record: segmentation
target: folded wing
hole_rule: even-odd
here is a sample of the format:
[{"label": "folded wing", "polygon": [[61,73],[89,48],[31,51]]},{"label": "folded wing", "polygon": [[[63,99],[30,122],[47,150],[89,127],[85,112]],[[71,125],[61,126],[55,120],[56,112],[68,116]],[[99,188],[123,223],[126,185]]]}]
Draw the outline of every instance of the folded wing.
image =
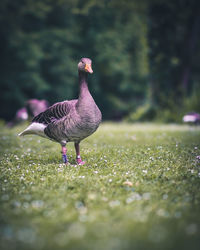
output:
[{"label": "folded wing", "polygon": [[72,107],[75,103],[78,100],[73,100],[69,101],[65,101],[57,103],[50,107],[46,110],[35,117],[33,118],[32,122],[42,123],[43,124],[47,125],[51,123],[59,120],[67,116],[69,113]]}]

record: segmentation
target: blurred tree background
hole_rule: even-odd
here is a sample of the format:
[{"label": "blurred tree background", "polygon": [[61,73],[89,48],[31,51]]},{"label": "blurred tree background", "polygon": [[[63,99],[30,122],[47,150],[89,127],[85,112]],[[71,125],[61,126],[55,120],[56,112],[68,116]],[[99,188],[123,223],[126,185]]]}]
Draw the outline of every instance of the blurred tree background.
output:
[{"label": "blurred tree background", "polygon": [[15,0],[0,0],[0,49],[1,53],[0,80],[0,91],[1,95],[0,102],[0,117],[7,120],[13,117],[17,109],[23,106],[25,101],[31,98],[46,99],[52,104],[58,101],[76,98],[78,94],[77,67],[78,62],[81,57],[90,57],[93,61],[94,74],[90,78],[90,89],[98,105],[102,111],[104,119],[136,121],[155,120],[166,122],[177,122],[181,120],[183,114],[190,111],[200,112],[200,65],[199,61],[200,55],[200,2],[196,0],[100,0]]}]

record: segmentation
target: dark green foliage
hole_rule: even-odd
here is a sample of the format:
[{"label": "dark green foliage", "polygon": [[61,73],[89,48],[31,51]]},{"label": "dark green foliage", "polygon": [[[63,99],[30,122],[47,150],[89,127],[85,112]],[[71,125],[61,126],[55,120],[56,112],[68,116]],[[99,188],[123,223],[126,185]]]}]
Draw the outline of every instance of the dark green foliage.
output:
[{"label": "dark green foliage", "polygon": [[194,0],[189,1],[185,0],[179,1],[156,1],[152,4],[150,4],[149,13],[150,16],[149,29],[150,61],[151,83],[152,102],[160,108],[160,112],[164,111],[168,112],[173,121],[177,121],[182,117],[179,115],[192,110],[200,112],[200,103],[198,100],[198,105],[191,105],[189,110],[184,106],[186,97],[195,95],[195,85],[200,82],[199,73],[199,57],[200,49],[199,45],[200,35],[200,18],[199,14],[200,4],[198,1]]},{"label": "dark green foliage", "polygon": [[156,118],[157,112],[156,108],[152,105],[151,105],[148,103],[144,105],[138,107],[136,111],[131,113],[127,116],[125,120],[129,122],[144,121],[150,121]]},{"label": "dark green foliage", "polygon": [[[115,9],[115,3],[111,1],[109,5],[106,0],[99,3],[76,1],[38,1],[22,1],[16,2],[5,0],[2,4],[2,10],[1,25],[4,40],[1,41],[1,47],[3,54],[2,58],[1,77],[1,89],[2,97],[0,101],[0,105],[6,105],[8,109],[1,111],[1,117],[8,118],[12,117],[17,108],[21,107],[26,99],[33,98],[45,98],[52,103],[60,100],[76,98],[78,93],[77,76],[77,66],[78,60],[82,57],[90,57],[93,59],[94,75],[91,80],[93,84],[90,87],[97,102],[101,109],[104,110],[104,118],[120,118],[144,99],[146,94],[146,79],[148,72],[146,29],[145,15],[141,15],[136,12],[130,12],[126,14],[127,8],[120,12],[119,7]],[[5,22],[9,23],[7,29],[4,28]]]},{"label": "dark green foliage", "polygon": [[[76,98],[78,94],[77,73],[77,63],[81,57],[91,57],[93,61],[94,75],[90,77],[92,82],[90,89],[98,105],[102,109],[104,119],[120,119],[131,115],[136,111],[136,118],[141,106],[148,104],[150,109],[156,110],[156,115],[150,115],[151,119],[160,119],[164,121],[178,121],[187,110],[199,111],[199,101],[195,102],[191,101],[196,93],[196,87],[199,83],[199,58],[200,52],[198,44],[200,36],[199,29],[200,25],[199,10],[200,4],[194,0],[168,1],[152,0],[148,1],[132,0],[121,1],[121,0],[102,1],[62,0],[57,1],[49,0],[2,0],[0,4],[0,29],[1,33],[0,46],[1,61],[0,66],[0,106],[7,107],[0,110],[0,117],[4,119],[11,119],[18,108],[22,107],[27,99],[34,98],[46,98],[51,104],[61,100]],[[162,110],[169,115],[169,119],[162,116]]]}]

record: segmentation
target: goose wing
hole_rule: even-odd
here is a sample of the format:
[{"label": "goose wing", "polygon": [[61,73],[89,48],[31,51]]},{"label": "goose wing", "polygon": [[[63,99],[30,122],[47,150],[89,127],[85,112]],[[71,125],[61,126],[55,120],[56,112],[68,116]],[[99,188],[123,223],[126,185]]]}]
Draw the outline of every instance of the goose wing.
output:
[{"label": "goose wing", "polygon": [[72,107],[78,101],[76,100],[72,100],[70,101],[65,101],[57,103],[53,105],[47,109],[43,112],[42,112],[38,115],[33,118],[32,122],[42,123],[43,124],[48,125],[53,122],[61,120],[62,118],[67,116],[69,113]]}]

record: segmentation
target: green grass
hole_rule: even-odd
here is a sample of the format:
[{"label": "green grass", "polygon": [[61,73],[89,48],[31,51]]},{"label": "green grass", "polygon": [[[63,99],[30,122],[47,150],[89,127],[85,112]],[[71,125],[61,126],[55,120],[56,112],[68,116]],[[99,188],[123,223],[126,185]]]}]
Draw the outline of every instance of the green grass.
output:
[{"label": "green grass", "polygon": [[[81,143],[82,158],[88,162],[83,166],[75,166],[75,155],[73,144],[68,144],[68,154],[70,163],[67,167],[61,163],[60,145],[36,136],[17,137],[17,133],[25,127],[21,126],[11,130],[1,126],[0,144],[1,148],[0,180],[1,185],[0,204],[0,250],[6,250],[43,249],[48,250],[52,249],[115,250],[173,249],[190,250],[200,249],[200,162],[197,158],[200,154],[200,128],[178,125],[124,124],[104,123],[96,133]],[[128,186],[123,183],[128,180],[134,185]]]}]

